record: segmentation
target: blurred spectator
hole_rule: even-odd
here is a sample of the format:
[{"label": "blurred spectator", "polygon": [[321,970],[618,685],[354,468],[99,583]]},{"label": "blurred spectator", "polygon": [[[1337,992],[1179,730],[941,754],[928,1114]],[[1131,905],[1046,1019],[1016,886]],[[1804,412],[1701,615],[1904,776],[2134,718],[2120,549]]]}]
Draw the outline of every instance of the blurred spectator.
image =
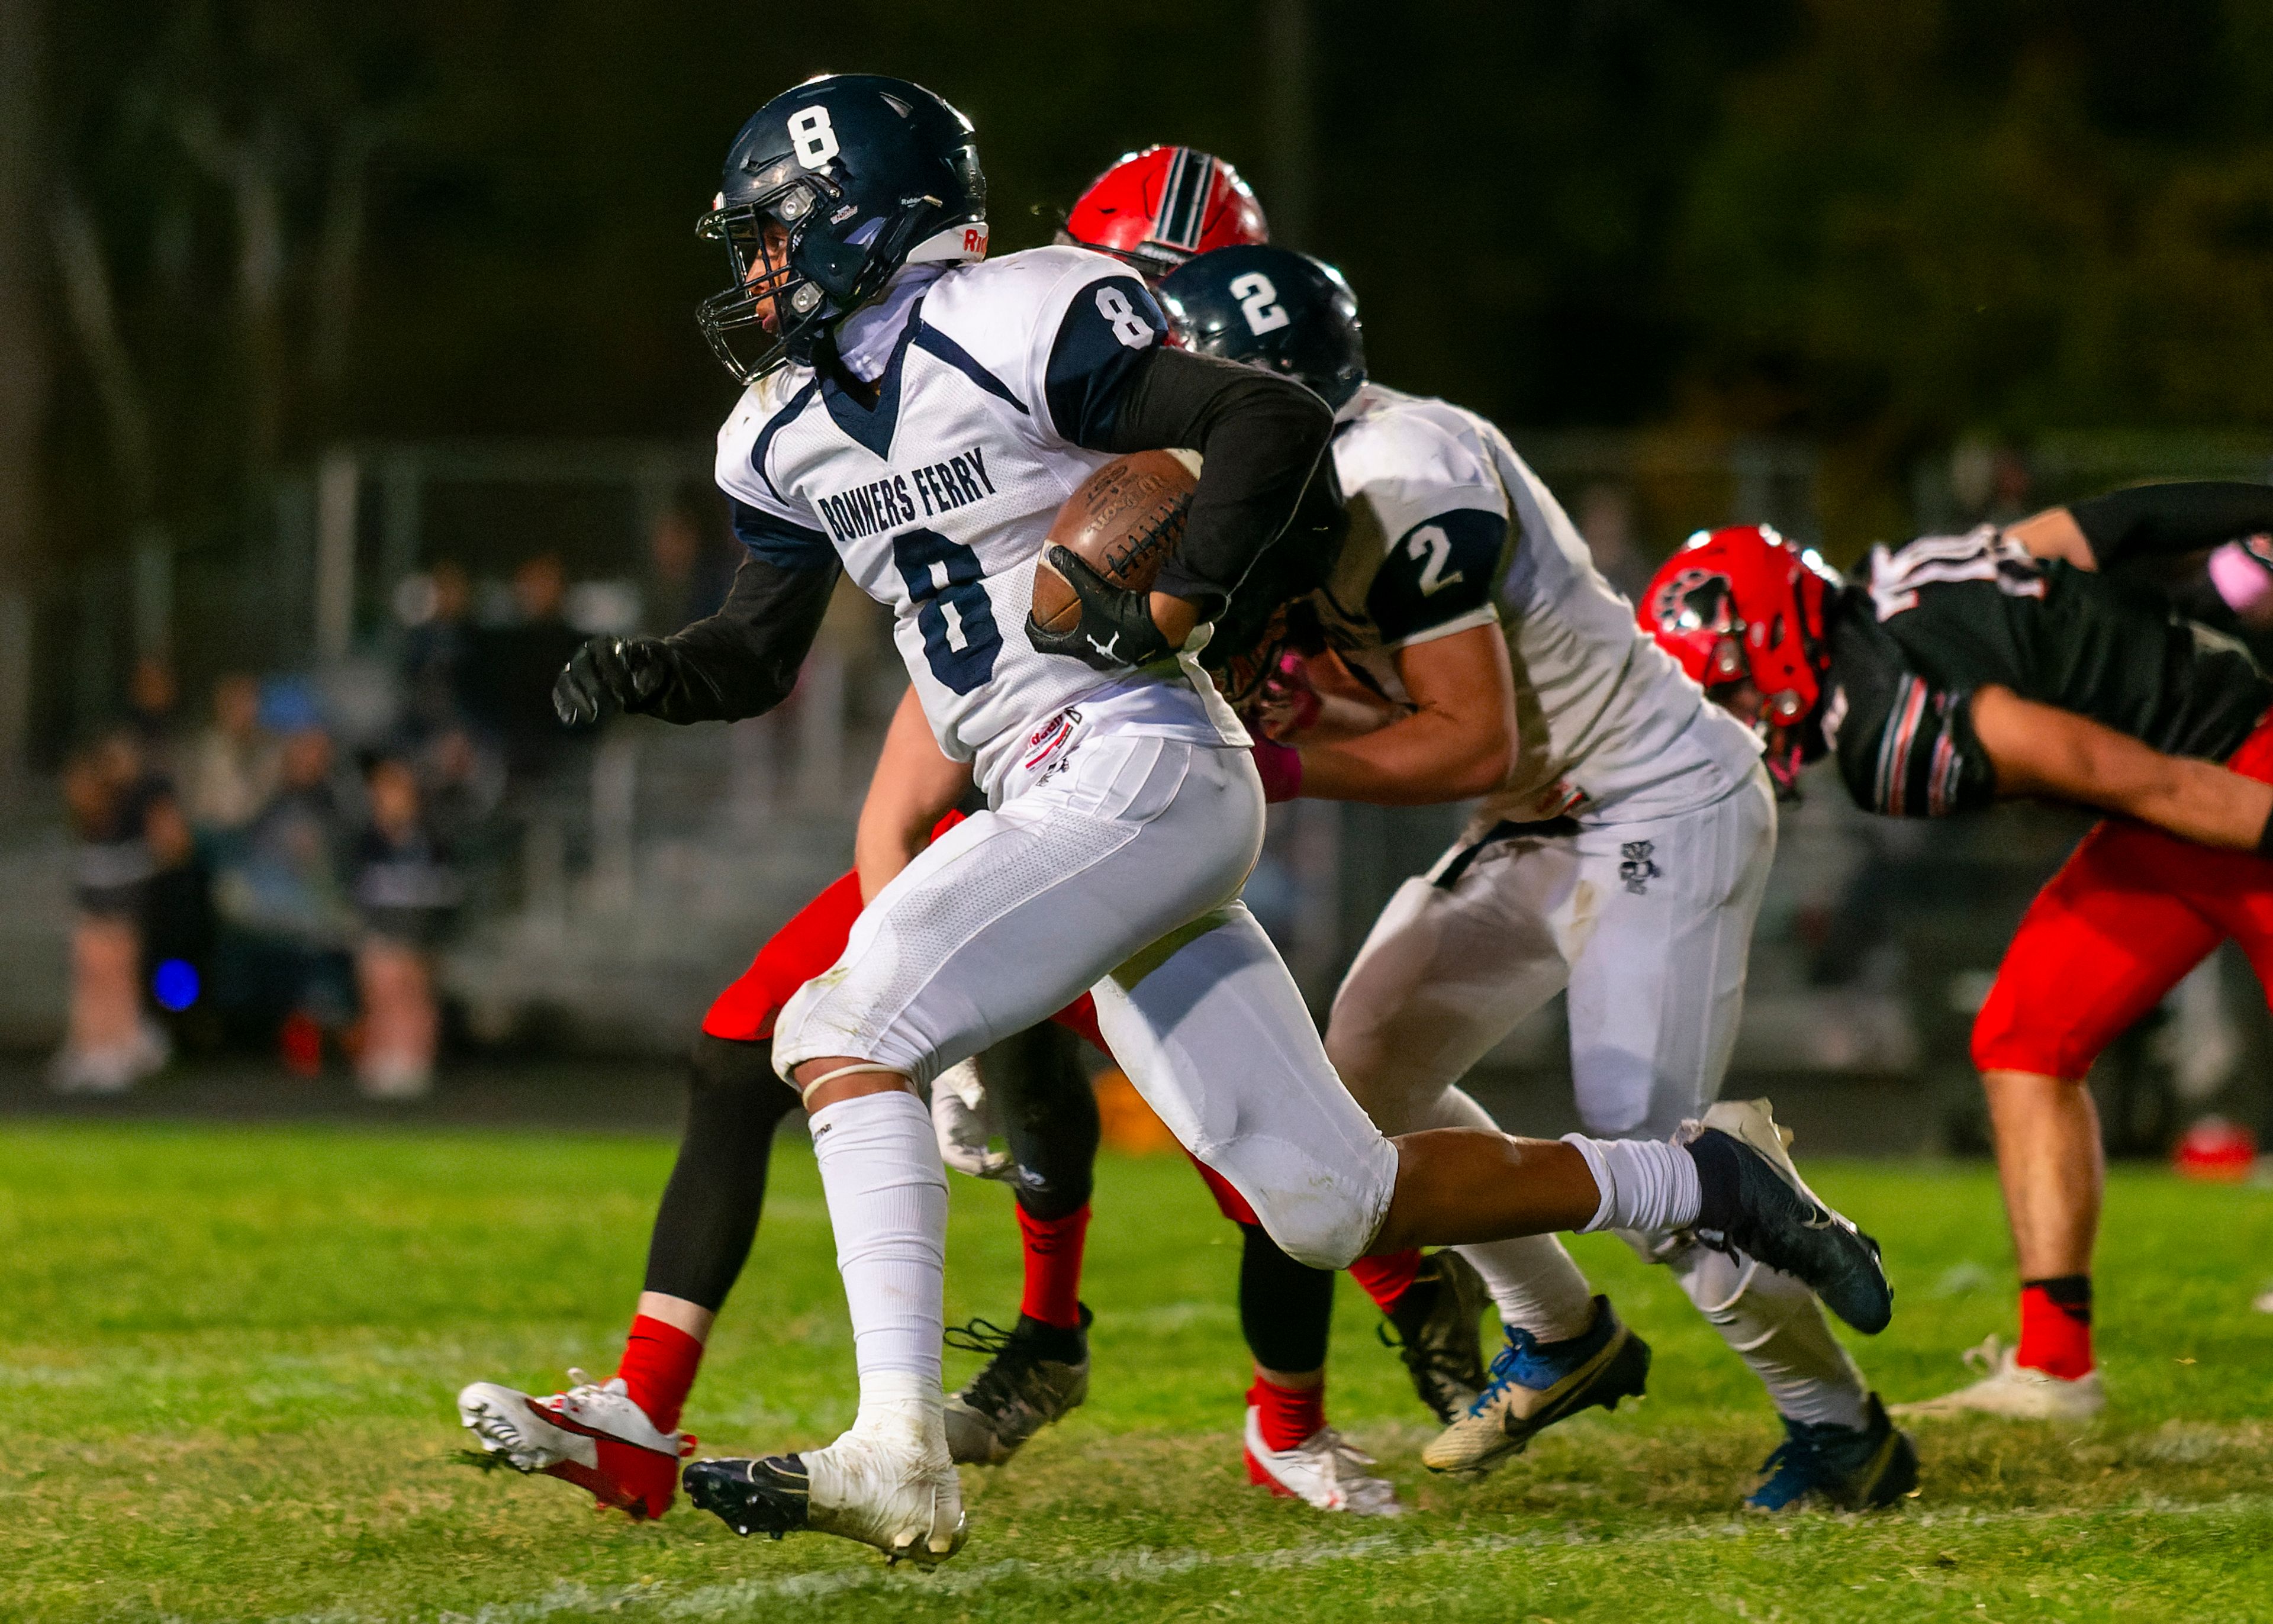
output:
[{"label": "blurred spectator", "polygon": [[170,662],[160,655],[145,655],[137,659],[129,679],[127,692],[130,722],[141,748],[144,771],[170,781],[176,777],[174,727],[178,700],[178,685]]},{"label": "blurred spectator", "polygon": [[152,881],[161,867],[184,859],[190,844],[187,829],[163,780],[150,772],[139,739],[132,730],[122,730],[69,760],[63,777],[66,805],[76,839],[71,997],[65,1042],[49,1068],[50,1086],[63,1092],[117,1093],[165,1065],[169,1050],[164,1033],[146,1014],[142,999],[143,914]]},{"label": "blurred spectator", "polygon": [[[346,947],[354,934],[354,914],[341,878],[350,819],[345,798],[333,781],[334,747],[330,734],[314,720],[298,715],[299,723],[282,741],[278,788],[249,827],[214,890],[221,914],[230,927],[225,978],[217,969],[217,990],[238,1016],[259,1029],[282,1029],[287,1065],[304,1074],[320,1067],[320,1034],[345,1026],[352,1008]],[[292,707],[280,703],[274,711],[289,715]]]},{"label": "blurred spectator", "polygon": [[464,692],[475,640],[471,625],[472,587],[464,569],[454,561],[443,560],[424,575],[406,580],[396,593],[396,613],[407,628],[401,665],[405,723],[419,737],[454,724],[461,718]]},{"label": "blurred spectator", "polygon": [[510,772],[542,777],[556,760],[566,736],[552,710],[550,696],[555,677],[583,639],[562,614],[566,585],[560,559],[546,552],[526,559],[514,573],[513,591],[518,620],[481,629],[474,641],[464,693],[469,710],[504,745]]},{"label": "blurred spectator", "polygon": [[660,513],[649,538],[653,590],[648,595],[644,629],[656,635],[666,635],[714,612],[725,600],[737,561],[732,551],[707,535],[694,513],[675,503]]},{"label": "blurred spectator", "polygon": [[483,749],[469,729],[453,726],[426,740],[415,760],[426,819],[440,842],[461,860],[487,843],[494,832],[493,819],[505,793],[504,765],[494,753]]},{"label": "blurred spectator", "polygon": [[260,723],[260,692],[253,677],[235,672],[217,679],[213,691],[213,722],[194,739],[185,764],[183,788],[185,808],[191,823],[201,835],[228,835],[244,829],[266,804],[277,786],[281,751],[277,740]]},{"label": "blurred spectator", "polygon": [[356,953],[356,972],[363,1012],[363,1041],[356,1065],[359,1088],[369,1097],[396,1100],[417,1097],[430,1090],[439,1032],[431,955],[462,897],[463,885],[424,812],[418,779],[407,761],[384,756],[370,763],[364,779],[368,816],[358,842],[354,891],[364,925]]}]

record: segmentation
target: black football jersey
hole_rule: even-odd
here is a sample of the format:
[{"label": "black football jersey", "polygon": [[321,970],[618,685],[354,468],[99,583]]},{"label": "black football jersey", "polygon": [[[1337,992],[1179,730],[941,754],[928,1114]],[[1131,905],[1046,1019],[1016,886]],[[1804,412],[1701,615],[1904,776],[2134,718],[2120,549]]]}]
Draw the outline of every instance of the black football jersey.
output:
[{"label": "black football jersey", "polygon": [[1879,547],[1851,575],[1830,610],[1827,632],[1831,659],[1822,727],[1850,796],[1865,810],[1893,816],[1943,816],[1984,808],[1995,797],[1994,771],[1971,726],[1969,699],[1977,687],[1999,684],[2029,700],[2085,715],[2170,754],[2223,760],[2237,748],[2273,702],[2273,685],[2239,642],[2179,615],[2155,593],[2058,562],[2039,562],[1991,526],[1959,536],[1927,536],[1894,550]]}]

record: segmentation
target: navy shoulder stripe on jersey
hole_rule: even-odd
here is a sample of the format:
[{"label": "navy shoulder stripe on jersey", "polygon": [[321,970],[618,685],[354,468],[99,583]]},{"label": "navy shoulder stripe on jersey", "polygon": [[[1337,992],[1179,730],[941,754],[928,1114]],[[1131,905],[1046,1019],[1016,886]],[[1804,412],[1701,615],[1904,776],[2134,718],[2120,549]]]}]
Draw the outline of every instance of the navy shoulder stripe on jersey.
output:
[{"label": "navy shoulder stripe on jersey", "polygon": [[1140,360],[1159,347],[1167,332],[1167,323],[1152,295],[1134,275],[1115,275],[1083,287],[1076,293],[1053,343],[1045,376],[1046,402],[1053,427],[1062,438],[1089,449],[1106,449],[1120,394]]},{"label": "navy shoulder stripe on jersey", "polygon": [[981,389],[1006,401],[1023,415],[1031,415],[1028,408],[1005,385],[952,339],[934,326],[918,322],[915,331],[915,345],[962,372]]},{"label": "navy shoulder stripe on jersey", "polygon": [[767,468],[767,458],[773,438],[799,416],[816,395],[818,384],[809,381],[769,420],[754,438],[749,459],[752,468],[776,498],[785,500],[773,481]]},{"label": "navy shoulder stripe on jersey", "polygon": [[1401,642],[1481,609],[1491,602],[1497,567],[1508,530],[1507,520],[1500,513],[1465,507],[1452,509],[1413,528],[1391,548],[1368,593],[1366,610],[1386,643]]},{"label": "navy shoulder stripe on jersey", "polygon": [[786,570],[808,570],[834,567],[839,560],[833,546],[823,532],[783,520],[730,496],[731,522],[735,535],[754,557]]}]

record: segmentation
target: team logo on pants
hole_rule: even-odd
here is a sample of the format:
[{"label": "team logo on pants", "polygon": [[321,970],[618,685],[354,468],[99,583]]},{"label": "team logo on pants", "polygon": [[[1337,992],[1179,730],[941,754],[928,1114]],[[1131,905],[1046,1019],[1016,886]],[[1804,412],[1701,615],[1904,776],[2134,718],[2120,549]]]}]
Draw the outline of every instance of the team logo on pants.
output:
[{"label": "team logo on pants", "polygon": [[1619,872],[1622,882],[1628,892],[1637,895],[1646,894],[1647,881],[1661,876],[1662,872],[1653,861],[1654,842],[1645,840],[1623,843],[1621,848],[1622,858]]}]

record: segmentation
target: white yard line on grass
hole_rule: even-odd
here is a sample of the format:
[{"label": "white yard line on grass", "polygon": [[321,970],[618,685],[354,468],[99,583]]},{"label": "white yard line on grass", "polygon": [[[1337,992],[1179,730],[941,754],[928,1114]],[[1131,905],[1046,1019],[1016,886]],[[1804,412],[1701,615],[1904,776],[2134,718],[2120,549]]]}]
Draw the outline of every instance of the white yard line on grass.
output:
[{"label": "white yard line on grass", "polygon": [[[1268,1572],[1359,1560],[1386,1562],[1557,1546],[1619,1546],[1737,1539],[1777,1534],[1791,1523],[1760,1519],[1706,1523],[1609,1536],[1548,1529],[1424,1542],[1390,1533],[1252,1552],[1143,1551],[1071,1564],[1012,1558],[971,1567],[948,1567],[929,1574],[904,1573],[874,1565],[706,1584],[676,1594],[664,1585],[589,1586],[564,1581],[527,1601],[493,1604],[473,1610],[387,1616],[344,1610],[288,1615],[267,1624],[544,1624],[545,1620],[643,1609],[668,1620],[746,1618],[756,1603],[825,1598],[870,1589],[950,1595],[970,1594],[1009,1580],[1026,1580],[1046,1590],[1092,1583],[1148,1583],[1207,1570]],[[1982,1528],[2075,1517],[2187,1517],[2273,1508],[2273,1496],[2234,1496],[2217,1501],[2179,1503],[2149,1498],[2109,1507],[1927,1511],[1896,1516],[1887,1526]],[[1867,1527],[1871,1520],[1853,1515],[1841,1522]]]}]

